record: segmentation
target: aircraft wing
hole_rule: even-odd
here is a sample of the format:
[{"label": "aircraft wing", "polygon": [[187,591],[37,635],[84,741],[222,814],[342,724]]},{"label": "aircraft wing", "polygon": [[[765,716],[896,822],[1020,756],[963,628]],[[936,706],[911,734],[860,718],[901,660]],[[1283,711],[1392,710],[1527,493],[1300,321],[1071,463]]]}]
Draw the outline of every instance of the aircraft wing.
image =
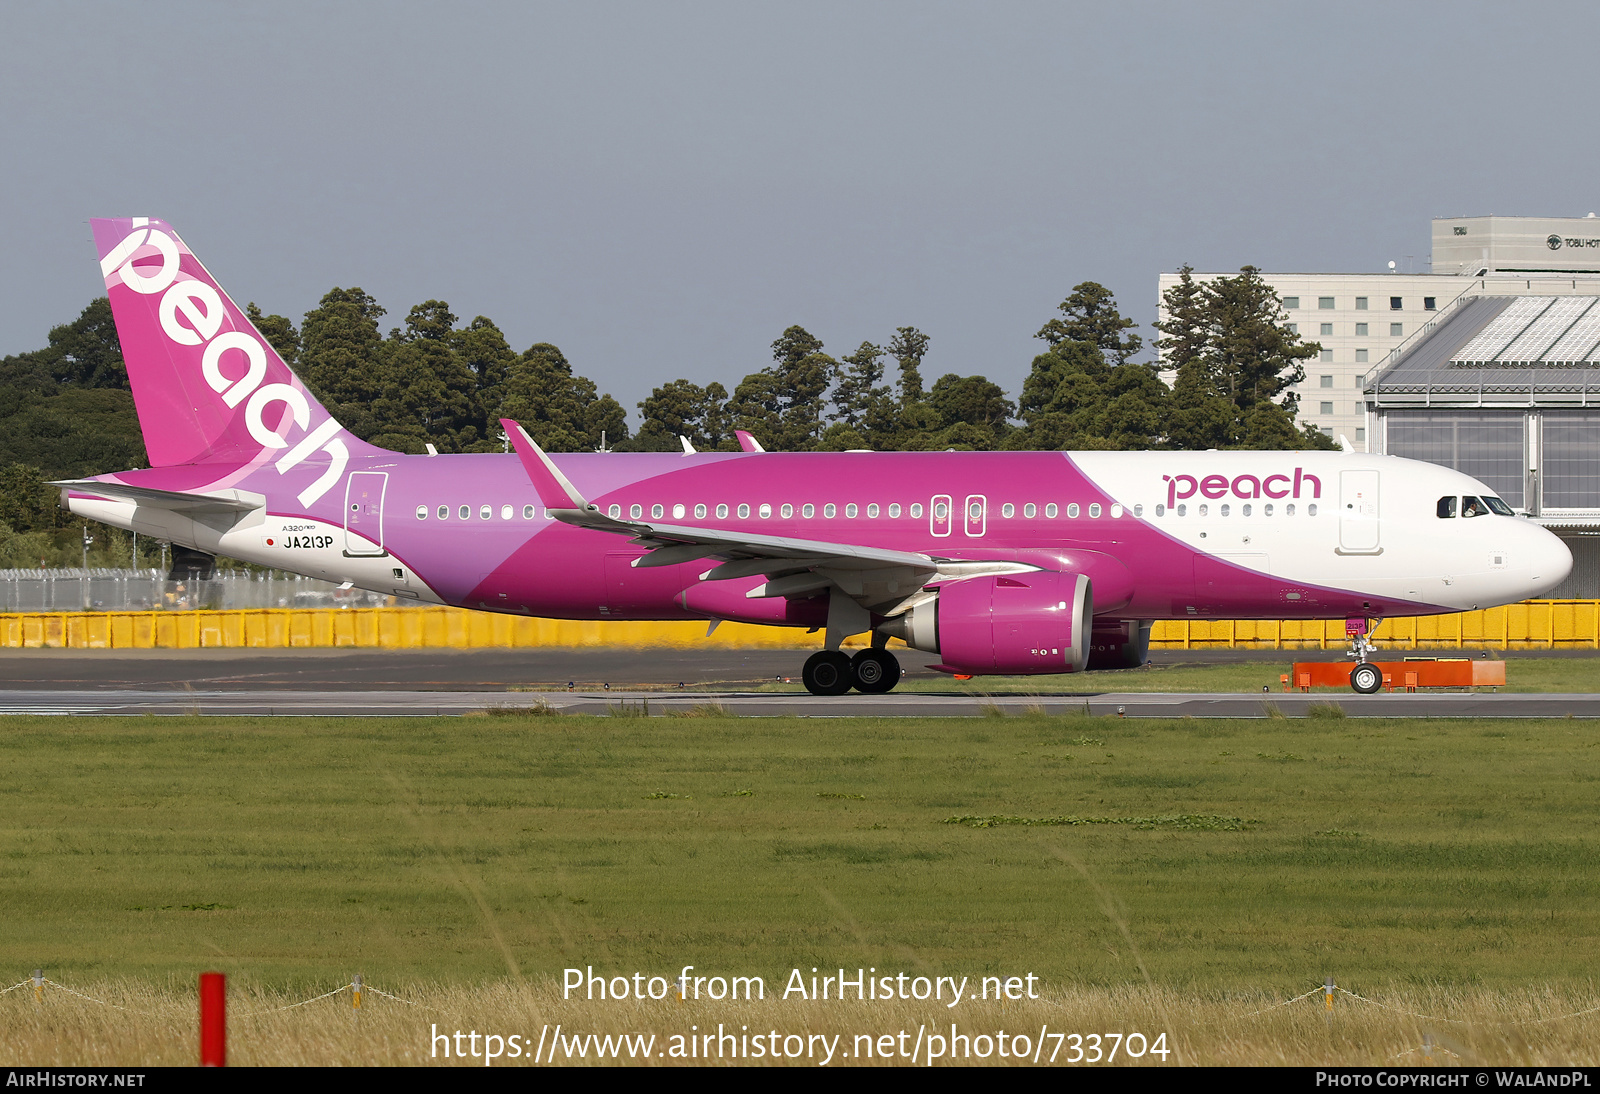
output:
[{"label": "aircraft wing", "polygon": [[61,488],[64,493],[69,491],[156,508],[188,513],[241,513],[263,508],[266,503],[264,496],[256,493],[232,489],[205,493],[187,493],[135,486],[99,479],[53,481],[48,484]]},{"label": "aircraft wing", "polygon": [[501,421],[550,516],[567,524],[628,537],[648,552],[633,563],[636,568],[673,565],[704,559],[720,562],[702,575],[707,581],[764,576],[770,580],[745,594],[752,598],[777,596],[800,597],[835,586],[863,606],[884,615],[901,609],[930,582],[983,573],[1013,572],[1035,568],[1024,564],[988,561],[970,562],[856,544],[818,541],[713,528],[609,517],[589,503],[516,421]]}]

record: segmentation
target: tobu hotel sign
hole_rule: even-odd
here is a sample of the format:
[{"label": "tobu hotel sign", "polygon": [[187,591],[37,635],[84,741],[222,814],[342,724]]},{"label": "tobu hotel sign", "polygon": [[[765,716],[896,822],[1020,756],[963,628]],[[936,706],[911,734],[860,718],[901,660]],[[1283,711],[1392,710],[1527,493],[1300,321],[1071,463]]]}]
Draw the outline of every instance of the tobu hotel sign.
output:
[{"label": "tobu hotel sign", "polygon": [[1600,248],[1600,238],[1564,237],[1558,234],[1550,234],[1546,240],[1546,245],[1551,251],[1560,250],[1564,247],[1569,249],[1592,248]]}]

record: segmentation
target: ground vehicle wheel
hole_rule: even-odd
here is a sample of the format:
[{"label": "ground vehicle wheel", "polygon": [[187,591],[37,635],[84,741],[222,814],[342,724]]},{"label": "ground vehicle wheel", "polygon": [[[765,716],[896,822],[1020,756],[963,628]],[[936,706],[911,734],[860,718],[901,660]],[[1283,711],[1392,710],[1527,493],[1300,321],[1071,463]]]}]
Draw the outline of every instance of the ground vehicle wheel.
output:
[{"label": "ground vehicle wheel", "polygon": [[808,658],[803,668],[802,679],[808,691],[815,695],[842,695],[851,688],[854,678],[849,657],[839,651],[819,651]]},{"label": "ground vehicle wheel", "polygon": [[851,666],[854,686],[859,691],[866,694],[881,694],[889,692],[896,686],[902,675],[897,659],[885,650],[877,649],[863,649],[852,658]]},{"label": "ground vehicle wheel", "polygon": [[1375,666],[1367,663],[1359,663],[1353,669],[1350,676],[1350,683],[1353,690],[1362,694],[1373,694],[1379,691],[1382,684],[1382,671]]}]

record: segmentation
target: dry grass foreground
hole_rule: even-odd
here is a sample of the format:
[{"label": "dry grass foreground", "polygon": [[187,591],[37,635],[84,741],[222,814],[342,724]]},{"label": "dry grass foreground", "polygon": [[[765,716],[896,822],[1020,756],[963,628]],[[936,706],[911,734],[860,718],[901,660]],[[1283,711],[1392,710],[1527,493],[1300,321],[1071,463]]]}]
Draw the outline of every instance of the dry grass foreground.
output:
[{"label": "dry grass foreground", "polygon": [[[1095,1065],[1484,1066],[1593,1066],[1600,1058],[1600,1009],[1594,998],[1542,991],[1399,989],[1366,1002],[1339,991],[1331,1015],[1320,992],[1291,1003],[1254,993],[1191,995],[1164,989],[1083,989],[1029,1002],[961,1004],[957,1012],[910,1002],[754,1003],[562,1001],[560,987],[504,982],[479,988],[412,986],[406,1003],[365,992],[361,1010],[352,1009],[349,991],[307,1005],[280,993],[252,988],[230,991],[229,1062],[235,1065],[388,1065],[485,1066],[480,1036],[477,1057],[437,1056],[431,1033],[478,1032],[523,1039],[491,1066],[546,1066],[558,1022],[565,1045],[582,1038],[584,1056],[556,1054],[556,1065],[735,1064],[822,1066],[826,1057],[821,1037],[836,1038],[832,1065],[926,1065],[930,1035],[945,1038],[936,1065],[1039,1066],[1089,1065],[1094,1046],[1087,1034],[1143,1033],[1151,1042],[1164,1030],[1170,1055],[1131,1058],[1125,1050]],[[95,1003],[48,986],[42,1005],[26,987],[0,1000],[0,1066],[188,1066],[198,1056],[194,989],[110,981],[79,986]],[[671,1037],[718,1032],[745,1037],[742,1049],[724,1040],[724,1056],[673,1057]],[[1000,1057],[994,1036],[1002,1030],[1038,1049],[1038,1055]],[[631,1058],[620,1037],[655,1034],[650,1059]],[[779,1059],[750,1048],[751,1037],[778,1034]],[[967,1052],[948,1056],[952,1021],[957,1033],[974,1039]],[[893,1056],[879,1056],[883,1035],[895,1035]],[[859,1035],[873,1038],[872,1056],[857,1053]],[[537,1063],[532,1057],[542,1029],[547,1035]],[[1113,1041],[1103,1037],[1099,1052],[1109,1055]],[[923,1047],[912,1060],[920,1026]],[[613,1053],[600,1051],[610,1034]]]}]

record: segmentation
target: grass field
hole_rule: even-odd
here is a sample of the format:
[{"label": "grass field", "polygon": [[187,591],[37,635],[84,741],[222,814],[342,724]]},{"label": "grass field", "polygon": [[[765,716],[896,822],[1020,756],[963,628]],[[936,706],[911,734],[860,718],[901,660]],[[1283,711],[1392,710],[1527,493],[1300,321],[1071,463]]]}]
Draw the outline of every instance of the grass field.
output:
[{"label": "grass field", "polygon": [[[140,999],[186,1029],[195,973],[219,967],[245,992],[295,1002],[363,975],[370,984],[450,1010],[451,1028],[500,999],[517,1022],[562,1018],[548,986],[568,967],[592,965],[609,975],[760,975],[775,994],[794,968],[980,977],[1036,975],[1045,999],[1006,1011],[1018,1022],[1098,1000],[1097,1021],[1150,1031],[1159,1017],[1192,1060],[1384,1060],[1376,1054],[1418,1043],[1419,1021],[1367,1007],[1367,1025],[1324,1029],[1317,999],[1241,1028],[1241,1015],[1306,991],[1329,975],[1354,993],[1468,1025],[1431,1024],[1463,1052],[1515,1062],[1494,1045],[1563,1062],[1600,1055],[1595,1016],[1532,1027],[1515,1024],[1600,1004],[1600,840],[1595,833],[1600,734],[1591,723],[1359,720],[1156,721],[1041,717],[935,720],[487,717],[458,719],[0,718],[1,987],[41,966],[52,981],[106,998]],[[71,1062],[121,1044],[146,1062],[175,1049],[163,1034],[113,1037],[118,1017],[54,992],[40,1011],[26,988],[0,999],[1,1063]],[[422,1020],[408,1011],[380,1047],[328,1049],[328,1060],[421,1053]],[[291,1013],[351,1017],[336,999]],[[620,1028],[641,1019],[637,1008],[604,1011]],[[1341,1016],[1363,1007],[1340,995]],[[900,1023],[925,1011],[901,1004]]]}]

